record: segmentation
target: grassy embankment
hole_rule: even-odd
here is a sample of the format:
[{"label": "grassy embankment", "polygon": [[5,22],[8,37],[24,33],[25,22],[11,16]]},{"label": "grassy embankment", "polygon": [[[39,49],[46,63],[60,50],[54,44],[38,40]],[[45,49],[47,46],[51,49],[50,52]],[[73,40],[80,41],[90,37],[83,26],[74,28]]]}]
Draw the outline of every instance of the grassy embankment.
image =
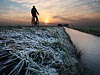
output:
[{"label": "grassy embankment", "polygon": [[100,28],[98,27],[75,27],[72,29],[74,29],[84,32],[98,36],[100,36]]},{"label": "grassy embankment", "polygon": [[85,71],[86,71],[83,66],[83,65],[79,59],[78,60],[77,54],[75,50],[76,50],[70,39],[70,38],[67,33],[65,33],[63,28],[61,27],[25,27],[2,27],[4,28],[0,28],[0,75],[21,75],[19,74],[28,75],[87,75]]}]

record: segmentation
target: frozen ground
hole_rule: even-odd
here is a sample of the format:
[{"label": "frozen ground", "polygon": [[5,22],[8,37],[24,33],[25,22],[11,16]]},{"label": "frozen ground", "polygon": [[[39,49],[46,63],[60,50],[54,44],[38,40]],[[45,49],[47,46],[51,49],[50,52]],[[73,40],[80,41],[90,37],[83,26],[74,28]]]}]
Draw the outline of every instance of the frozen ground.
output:
[{"label": "frozen ground", "polygon": [[72,43],[71,42],[69,36],[65,33],[63,28],[61,27],[37,27],[33,28],[27,27],[24,27],[20,28],[0,28],[0,75],[81,75],[77,67],[78,61],[76,58],[75,54],[75,50]]}]

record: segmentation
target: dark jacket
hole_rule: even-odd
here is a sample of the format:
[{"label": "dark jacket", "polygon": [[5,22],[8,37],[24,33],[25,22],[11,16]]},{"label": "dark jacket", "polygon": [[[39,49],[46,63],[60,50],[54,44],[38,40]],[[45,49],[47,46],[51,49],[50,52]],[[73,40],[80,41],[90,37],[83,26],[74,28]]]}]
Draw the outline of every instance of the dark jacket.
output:
[{"label": "dark jacket", "polygon": [[39,16],[39,14],[36,8],[32,8],[31,11],[31,13],[33,17],[37,16],[37,13]]}]

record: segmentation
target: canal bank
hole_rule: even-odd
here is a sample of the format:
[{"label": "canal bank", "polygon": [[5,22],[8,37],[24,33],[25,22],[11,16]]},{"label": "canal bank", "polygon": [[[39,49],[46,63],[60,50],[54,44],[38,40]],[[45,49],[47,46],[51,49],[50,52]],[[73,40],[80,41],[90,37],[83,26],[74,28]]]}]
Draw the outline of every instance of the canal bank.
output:
[{"label": "canal bank", "polygon": [[93,35],[98,36],[100,37],[100,28],[98,27],[78,27],[74,28],[76,27],[72,28],[74,27],[71,28],[82,32],[88,33]]},{"label": "canal bank", "polygon": [[15,75],[13,74],[21,75],[19,74],[30,75],[34,74],[37,75],[74,75],[84,75],[86,74],[84,69],[83,66],[80,66],[80,64],[82,65],[78,59],[76,56],[75,52],[75,48],[70,39],[70,38],[66,32],[65,34],[64,28],[60,27],[37,27],[33,28],[27,27],[13,28],[13,27],[8,28],[10,27],[6,28],[0,28],[0,75],[8,74],[9,75]]}]

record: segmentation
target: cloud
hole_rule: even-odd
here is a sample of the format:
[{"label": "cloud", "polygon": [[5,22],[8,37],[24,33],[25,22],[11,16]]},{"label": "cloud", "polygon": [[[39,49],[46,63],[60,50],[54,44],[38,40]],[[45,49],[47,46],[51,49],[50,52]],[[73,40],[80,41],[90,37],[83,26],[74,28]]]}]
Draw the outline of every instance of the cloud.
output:
[{"label": "cloud", "polygon": [[75,20],[71,19],[59,16],[55,16],[51,17],[54,19],[58,19],[62,21],[73,21]]},{"label": "cloud", "polygon": [[[0,14],[6,14],[13,13],[17,12],[15,13],[20,14],[21,12],[21,14],[26,12],[20,9],[22,8],[19,8],[12,5],[8,6],[10,7],[0,7]],[[20,12],[19,13],[19,11],[20,11]]]},{"label": "cloud", "polygon": [[84,1],[80,0],[72,0],[74,1],[68,0],[62,0],[64,1],[60,0],[48,0],[50,1],[46,0],[9,0],[11,1],[19,3],[21,3],[22,6],[26,7],[31,8],[34,3],[40,10],[48,11],[48,9],[50,13],[51,12],[55,11],[56,14],[58,14],[58,12],[66,12],[70,14],[71,15],[70,11],[71,12],[73,12],[73,13],[77,11],[80,12],[80,11],[85,12],[90,11],[91,12],[94,8],[95,10],[94,11],[100,10],[99,9],[95,7],[100,7],[99,2],[100,4],[100,1],[98,0],[82,0]]},{"label": "cloud", "polygon": [[11,1],[19,3],[36,3],[40,1],[41,0],[9,0]]},{"label": "cloud", "polygon": [[[96,18],[98,17],[93,14],[99,13],[100,14],[100,0],[0,0],[6,3],[2,4],[2,2],[0,2],[1,3],[0,6],[1,4],[0,9],[0,14],[8,14],[8,17],[14,16],[12,17],[14,18],[18,18],[16,19],[20,18],[24,19],[24,18],[28,16],[31,18],[31,14],[30,11],[33,5],[35,5],[40,14],[39,17],[39,19],[42,19],[44,21],[45,18],[48,17],[49,17],[51,21],[56,22],[60,21],[64,22],[68,21],[66,22],[71,22],[76,24],[83,23],[83,24],[85,23],[89,23],[89,24],[94,21],[95,21],[95,23],[95,25],[97,21],[95,20],[99,20]],[[25,13],[28,13],[27,16],[26,15]],[[1,16],[0,16],[1,19],[3,17]],[[13,15],[11,14],[15,14],[15,16]],[[2,5],[2,9],[1,7]],[[100,15],[98,16],[100,17]],[[4,17],[6,17],[5,15]],[[8,20],[10,19],[6,19]],[[27,20],[26,18],[25,20]],[[92,19],[93,18],[95,19]]]},{"label": "cloud", "polygon": [[79,18],[76,22],[75,20],[72,24],[74,25],[83,26],[99,26],[100,28],[100,16],[99,18],[100,14],[99,13],[99,15],[92,17],[94,18],[87,18],[89,17],[85,18]]}]

